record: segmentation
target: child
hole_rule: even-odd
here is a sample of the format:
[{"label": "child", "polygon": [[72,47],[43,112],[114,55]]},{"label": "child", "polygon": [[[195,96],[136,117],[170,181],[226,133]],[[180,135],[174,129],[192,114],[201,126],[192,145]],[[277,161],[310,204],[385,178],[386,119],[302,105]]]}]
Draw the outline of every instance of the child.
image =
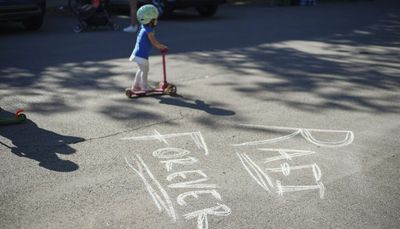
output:
[{"label": "child", "polygon": [[152,46],[160,50],[166,49],[167,47],[159,42],[156,38],[154,34],[154,28],[157,24],[158,12],[157,8],[150,4],[148,4],[139,8],[137,12],[137,18],[141,25],[140,30],[138,34],[135,47],[129,59],[131,61],[137,63],[138,67],[133,84],[131,88],[132,91],[147,91],[147,80],[149,69],[149,63],[148,59],[150,51]]}]

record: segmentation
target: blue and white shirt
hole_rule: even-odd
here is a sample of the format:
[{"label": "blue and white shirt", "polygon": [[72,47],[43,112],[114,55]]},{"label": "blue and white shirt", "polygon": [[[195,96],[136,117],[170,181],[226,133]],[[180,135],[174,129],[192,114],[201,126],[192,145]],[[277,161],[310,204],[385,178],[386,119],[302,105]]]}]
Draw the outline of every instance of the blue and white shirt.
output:
[{"label": "blue and white shirt", "polygon": [[152,46],[152,45],[148,37],[148,33],[153,32],[154,30],[151,26],[147,25],[141,25],[141,27],[139,33],[138,33],[135,47],[131,55],[130,59],[132,60],[135,58],[133,57],[138,57],[143,58],[147,60],[149,56]]}]

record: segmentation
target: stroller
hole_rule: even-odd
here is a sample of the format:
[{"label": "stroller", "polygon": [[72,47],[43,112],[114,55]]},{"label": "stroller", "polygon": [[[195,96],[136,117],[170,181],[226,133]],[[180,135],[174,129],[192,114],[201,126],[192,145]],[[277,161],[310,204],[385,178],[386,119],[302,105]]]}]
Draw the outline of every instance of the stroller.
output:
[{"label": "stroller", "polygon": [[119,26],[110,20],[110,17],[106,9],[106,4],[105,0],[85,0],[80,2],[73,11],[78,17],[79,23],[73,27],[73,32],[79,33],[87,29],[95,27],[94,28],[107,26],[114,30],[118,30]]}]

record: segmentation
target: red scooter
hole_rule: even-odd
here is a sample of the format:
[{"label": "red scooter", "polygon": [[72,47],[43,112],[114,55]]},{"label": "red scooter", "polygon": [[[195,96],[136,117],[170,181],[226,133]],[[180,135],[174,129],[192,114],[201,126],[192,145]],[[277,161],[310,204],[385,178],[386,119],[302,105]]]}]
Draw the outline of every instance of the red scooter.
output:
[{"label": "red scooter", "polygon": [[[24,122],[27,118],[25,114],[21,113],[25,110],[21,109],[20,109],[15,113],[15,117],[3,118],[0,117],[0,126],[7,125],[16,124]],[[1,113],[1,109],[0,107],[0,111]]]},{"label": "red scooter", "polygon": [[126,96],[129,98],[145,96],[160,95],[165,95],[163,94],[171,95],[175,95],[177,94],[177,90],[176,86],[167,82],[166,71],[166,63],[165,58],[166,52],[169,50],[165,49],[161,50],[161,51],[163,63],[163,79],[164,80],[159,83],[158,88],[152,89],[145,91],[134,91],[128,87],[125,91]]}]

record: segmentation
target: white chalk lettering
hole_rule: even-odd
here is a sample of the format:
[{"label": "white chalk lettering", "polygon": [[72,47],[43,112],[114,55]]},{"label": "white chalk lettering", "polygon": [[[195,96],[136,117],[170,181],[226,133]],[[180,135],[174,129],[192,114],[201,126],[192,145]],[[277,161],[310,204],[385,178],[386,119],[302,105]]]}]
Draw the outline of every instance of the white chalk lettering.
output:
[{"label": "white chalk lettering", "polygon": [[[217,185],[210,183],[205,172],[199,169],[180,171],[179,170],[200,162],[196,157],[192,157],[190,151],[185,149],[173,147],[172,138],[177,138],[189,136],[197,148],[203,150],[204,154],[208,156],[208,149],[203,137],[200,132],[195,132],[175,134],[170,134],[162,135],[155,129],[154,135],[137,137],[123,138],[125,140],[133,140],[137,141],[150,140],[156,140],[168,146],[155,150],[152,154],[153,158],[157,158],[166,170],[170,174],[165,178],[169,183],[168,187],[171,191],[176,192],[182,190],[176,199],[177,205],[182,207],[191,205],[189,199],[193,201],[201,201],[201,197],[215,198],[216,203],[210,206],[216,205],[216,206],[195,211],[192,208],[190,213],[183,215],[186,220],[197,219],[197,228],[208,229],[208,216],[227,216],[231,213],[231,209],[225,205],[218,203],[222,201],[222,197],[217,190]],[[133,163],[129,162],[125,157],[126,164],[141,178],[145,185],[148,192],[153,199],[160,212],[164,211],[176,222],[177,217],[170,198],[167,193],[151,172],[139,155],[136,155],[137,159],[133,159]],[[183,141],[177,141],[179,145]]]},{"label": "white chalk lettering", "polygon": [[185,197],[192,196],[197,199],[199,194],[210,194],[215,198],[219,200],[222,200],[222,198],[220,194],[215,190],[197,190],[195,191],[185,192],[181,194],[177,197],[177,203],[182,206],[186,205]]},{"label": "white chalk lettering", "polygon": [[[175,211],[173,207],[172,202],[168,194],[155,177],[139,155],[136,155],[137,159],[138,160],[132,159],[135,165],[136,164],[138,168],[135,168],[125,157],[125,160],[128,165],[135,173],[139,175],[146,187],[150,195],[153,199],[156,205],[160,212],[162,211],[162,208],[166,211],[169,217],[171,217],[174,222],[176,222],[176,216]],[[150,183],[145,176],[146,173],[149,176],[151,181],[156,184],[156,188],[160,191],[162,196],[163,196],[164,200],[162,199],[155,189],[155,188],[152,187]]]},{"label": "white chalk lettering", "polygon": [[291,160],[296,157],[306,156],[311,154],[315,154],[315,152],[313,151],[300,150],[290,149],[276,149],[264,148],[260,148],[262,149],[257,149],[261,151],[266,151],[277,152],[281,155],[267,158],[264,161],[264,163],[267,163],[280,160]]},{"label": "white chalk lettering", "polygon": [[[236,153],[241,161],[243,166],[254,180],[266,191],[271,192],[271,189],[275,189],[278,194],[281,195],[286,192],[292,192],[308,190],[319,189],[321,194],[321,198],[323,198],[324,192],[324,185],[320,182],[322,175],[321,171],[319,167],[316,163],[304,165],[290,166],[287,161],[292,161],[294,158],[314,154],[314,151],[310,151],[287,149],[268,149],[264,148],[262,149],[258,149],[258,151],[271,152],[277,152],[281,155],[267,158],[263,162],[264,164],[280,160],[285,160],[285,162],[282,162],[278,168],[269,168],[261,169],[247,154],[243,153],[242,154]],[[318,185],[300,186],[282,186],[281,181],[277,180],[278,187],[274,187],[274,186],[268,173],[281,173],[286,177],[290,175],[293,171],[298,170],[303,170],[307,169],[311,170],[316,182],[318,183]]]},{"label": "white chalk lettering", "polygon": [[310,190],[314,190],[319,189],[320,191],[320,198],[323,199],[324,199],[325,187],[322,182],[318,182],[317,185],[296,186],[283,186],[279,180],[277,180],[277,193],[282,196],[283,196],[284,193],[291,192],[305,191]]},{"label": "white chalk lettering", "polygon": [[186,179],[186,174],[195,173],[199,174],[200,175],[205,178],[208,176],[202,171],[200,170],[192,170],[190,171],[182,171],[169,174],[166,179],[169,181],[171,181],[177,177],[179,176],[180,177]]},{"label": "white chalk lettering", "polygon": [[[245,154],[241,154],[237,153],[237,155],[239,158],[242,164],[247,171],[250,175],[262,188],[268,192],[271,192],[270,188],[273,188],[274,186],[271,180],[267,174],[263,172],[261,168],[256,164]],[[265,183],[267,182],[268,184]]]},{"label": "white chalk lettering", "polygon": [[189,157],[185,158],[173,159],[165,161],[161,161],[161,163],[165,164],[167,171],[171,171],[174,164],[185,165],[190,165],[194,164],[198,162],[198,159],[193,157]]},{"label": "white chalk lettering", "polygon": [[319,167],[316,163],[307,165],[295,166],[291,166],[286,162],[281,164],[281,167],[277,168],[266,168],[265,170],[269,171],[270,172],[281,172],[284,174],[282,175],[289,176],[291,172],[291,171],[295,170],[306,169],[312,169],[314,177],[317,183],[320,180],[322,175]]},{"label": "white chalk lettering", "polygon": [[164,159],[179,158],[184,156],[191,153],[190,152],[190,151],[178,148],[161,148],[163,149],[159,149],[153,152],[153,156],[159,158]]},{"label": "white chalk lettering", "polygon": [[188,219],[197,218],[197,228],[200,229],[207,229],[208,227],[208,215],[221,216],[226,216],[230,215],[231,211],[231,209],[227,206],[223,204],[218,203],[218,205],[214,207],[204,209],[192,212],[184,215],[185,218]]},{"label": "white chalk lettering", "polygon": [[[245,124],[241,124],[241,126],[250,127],[254,127],[272,130],[283,130],[294,131],[290,134],[286,135],[280,137],[257,141],[254,141],[237,144],[233,144],[233,146],[244,146],[276,143],[288,140],[300,134],[304,139],[313,144],[323,147],[340,147],[348,145],[352,143],[354,139],[354,135],[352,131],[342,130],[336,130],[314,129],[298,128],[270,126],[257,125]],[[321,133],[330,133],[345,134],[345,138],[340,141],[325,141],[317,140],[310,132]]]},{"label": "white chalk lettering", "polygon": [[214,184],[205,184],[201,182],[205,182],[209,179],[207,178],[203,178],[201,179],[200,179],[189,181],[172,184],[168,185],[169,188],[187,188],[206,189],[210,188],[211,189],[215,189],[217,186]]},{"label": "white chalk lettering", "polygon": [[201,133],[202,132],[190,132],[186,133],[168,134],[163,135],[161,134],[156,130],[154,130],[155,134],[153,135],[146,136],[132,137],[126,137],[121,139],[124,140],[131,140],[140,141],[153,140],[157,140],[164,143],[164,144],[169,145],[169,142],[166,140],[168,139],[187,136],[191,137],[191,138],[197,147],[198,148],[203,150],[205,155],[209,154],[208,148],[204,139]]}]

